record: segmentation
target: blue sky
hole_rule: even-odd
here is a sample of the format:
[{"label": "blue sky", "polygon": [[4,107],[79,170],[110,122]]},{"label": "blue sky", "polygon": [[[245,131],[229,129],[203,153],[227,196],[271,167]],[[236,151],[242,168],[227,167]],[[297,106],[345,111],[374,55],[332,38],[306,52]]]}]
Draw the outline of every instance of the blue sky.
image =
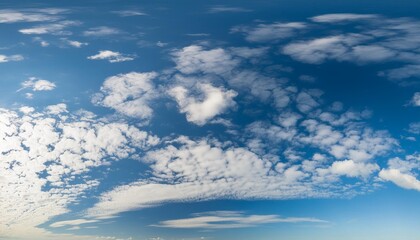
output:
[{"label": "blue sky", "polygon": [[1,1],[0,9],[0,239],[47,239],[194,240],[203,239],[372,240],[418,240],[420,179],[420,114],[420,19],[417,0],[397,4],[393,1],[316,1],[165,1],[84,1]]}]

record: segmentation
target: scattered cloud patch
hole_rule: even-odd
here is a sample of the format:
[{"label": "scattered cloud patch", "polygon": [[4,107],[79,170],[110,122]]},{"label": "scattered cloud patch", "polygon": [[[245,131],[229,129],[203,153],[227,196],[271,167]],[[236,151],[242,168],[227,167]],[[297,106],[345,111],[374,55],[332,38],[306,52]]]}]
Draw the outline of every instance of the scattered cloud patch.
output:
[{"label": "scattered cloud patch", "polygon": [[56,88],[56,84],[47,80],[41,79],[34,77],[32,77],[28,80],[21,83],[22,88],[17,91],[20,91],[24,89],[30,89],[33,91],[50,91]]},{"label": "scattered cloud patch", "polygon": [[25,59],[24,58],[22,55],[12,55],[6,56],[8,55],[1,55],[0,53],[0,63],[13,62],[17,61],[21,61]]},{"label": "scattered cloud patch", "polygon": [[157,90],[153,81],[158,75],[157,73],[153,72],[144,73],[134,72],[125,74],[121,74],[107,78],[104,82],[98,94],[94,95],[92,102],[98,105],[111,108],[122,114],[132,117],[141,118],[139,119],[147,120],[152,117],[153,111],[150,105],[153,99],[157,98]]},{"label": "scattered cloud patch", "polygon": [[87,57],[88,59],[93,60],[107,60],[111,63],[123,62],[127,61],[131,61],[135,59],[135,58],[133,55],[123,54],[119,52],[115,52],[108,50],[100,50],[98,54]]}]

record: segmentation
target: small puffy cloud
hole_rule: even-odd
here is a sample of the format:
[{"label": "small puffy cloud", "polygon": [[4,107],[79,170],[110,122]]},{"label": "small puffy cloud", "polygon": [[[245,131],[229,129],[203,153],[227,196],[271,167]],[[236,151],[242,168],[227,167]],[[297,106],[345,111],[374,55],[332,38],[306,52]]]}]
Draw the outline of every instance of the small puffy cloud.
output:
[{"label": "small puffy cloud", "polygon": [[47,80],[32,77],[28,80],[21,83],[22,88],[18,90],[18,91],[29,88],[30,89],[33,91],[50,91],[56,88],[56,84]]},{"label": "small puffy cloud", "polygon": [[420,92],[416,92],[413,96],[411,100],[412,105],[418,107],[420,106]]},{"label": "small puffy cloud", "polygon": [[197,45],[192,45],[179,50],[172,53],[173,59],[176,64],[176,69],[185,74],[191,74],[203,72],[204,73],[210,73],[223,74],[229,72],[239,64],[238,60],[233,58],[227,51],[221,48],[206,50],[202,47]]},{"label": "small puffy cloud", "polygon": [[1,55],[0,53],[0,63],[10,62],[15,61],[20,61],[24,60],[24,57],[21,55],[12,55],[6,56],[8,55]]},{"label": "small puffy cloud", "polygon": [[245,34],[245,40],[252,42],[268,42],[275,41],[291,37],[295,35],[298,31],[306,28],[308,26],[304,23],[298,22],[293,22],[285,23],[277,22],[270,24],[260,24],[254,27],[243,26],[239,26],[232,28],[231,32],[236,33],[236,32]]},{"label": "small puffy cloud", "polygon": [[48,107],[46,107],[46,109],[45,109],[48,114],[58,115],[57,114],[69,112],[67,111],[67,107],[66,104],[62,103],[59,104],[46,106]]},{"label": "small puffy cloud", "polygon": [[157,77],[157,73],[153,72],[143,73],[131,72],[126,74],[121,74],[107,78],[104,82],[98,94],[94,95],[92,102],[98,105],[111,108],[122,114],[132,117],[136,117],[147,120],[152,116],[153,112],[152,108],[149,106],[151,102],[157,95],[157,91],[152,81]]},{"label": "small puffy cloud", "polygon": [[191,92],[182,86],[178,86],[173,88],[169,90],[169,95],[173,97],[178,104],[180,112],[186,113],[188,121],[199,125],[203,125],[216,116],[222,113],[236,104],[233,99],[238,94],[232,90],[226,90],[223,88],[218,88],[213,86],[209,84],[200,84],[196,86],[198,91],[198,96],[194,96]]},{"label": "small puffy cloud", "polygon": [[64,42],[65,43],[70,46],[77,48],[82,48],[80,47],[86,46],[89,44],[85,42],[81,42],[73,40],[66,39],[62,39]]},{"label": "small puffy cloud", "polygon": [[317,16],[310,18],[312,21],[322,23],[334,23],[348,21],[367,20],[378,18],[380,16],[373,14],[360,14],[344,13],[341,13],[337,14],[326,14]]},{"label": "small puffy cloud", "polygon": [[363,177],[365,178],[369,176],[374,172],[378,170],[379,170],[379,166],[377,164],[365,163],[356,162],[352,160],[346,160],[342,161],[337,161],[333,163],[330,169],[333,174],[344,175],[350,177]]},{"label": "small puffy cloud", "polygon": [[35,109],[33,107],[23,106],[19,108],[19,111],[25,114],[29,114],[35,111]]},{"label": "small puffy cloud", "polygon": [[120,62],[131,61],[135,59],[133,55],[123,54],[119,52],[115,52],[108,50],[103,50],[98,52],[98,54],[87,57],[88,59],[93,60],[107,60],[112,63]]},{"label": "small puffy cloud", "polygon": [[300,217],[299,218],[293,217],[283,218],[277,215],[246,215],[242,212],[226,211],[213,211],[215,212],[196,213],[193,217],[181,219],[170,220],[162,221],[156,225],[151,225],[156,227],[189,229],[190,228],[213,229],[245,228],[264,224],[273,223],[329,223],[326,221],[314,218],[310,218]]},{"label": "small puffy cloud", "polygon": [[107,36],[120,34],[121,32],[120,30],[115,28],[105,26],[101,26],[99,27],[95,27],[85,31],[83,33],[84,36],[93,37],[102,37]]}]

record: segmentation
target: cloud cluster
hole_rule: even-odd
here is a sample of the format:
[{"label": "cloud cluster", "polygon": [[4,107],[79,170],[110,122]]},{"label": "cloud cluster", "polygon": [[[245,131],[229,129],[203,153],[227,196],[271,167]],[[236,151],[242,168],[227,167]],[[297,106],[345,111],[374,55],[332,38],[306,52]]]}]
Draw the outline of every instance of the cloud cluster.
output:
[{"label": "cloud cluster", "polygon": [[114,109],[118,112],[131,117],[136,117],[145,120],[152,118],[153,111],[151,107],[150,108],[151,101],[157,97],[157,90],[153,81],[158,75],[157,73],[153,72],[144,73],[132,72],[131,73],[121,74],[107,78],[104,82],[100,90],[100,92],[93,97],[92,102],[95,104]]},{"label": "cloud cluster", "polygon": [[387,18],[381,15],[365,14],[339,13],[341,14],[328,14],[311,17],[307,22],[280,22],[259,24],[255,26],[239,26],[232,28],[232,32],[239,32],[245,34],[245,39],[251,42],[268,43],[283,40],[284,44],[279,46],[280,52],[298,61],[310,64],[320,64],[328,61],[351,62],[359,65],[364,64],[388,62],[397,62],[400,66],[393,69],[385,69],[378,74],[402,85],[413,84],[413,78],[420,76],[418,56],[420,30],[418,20],[407,18]]},{"label": "cloud cluster", "polygon": [[68,207],[79,200],[88,191],[98,185],[99,181],[93,178],[83,176],[93,168],[106,164],[110,161],[127,158],[134,154],[137,149],[145,149],[158,143],[158,138],[136,128],[123,123],[110,123],[102,122],[88,116],[82,118],[62,111],[56,111],[58,107],[64,109],[63,105],[49,106],[45,112],[35,112],[33,108],[27,107],[21,107],[22,115],[17,112],[4,109],[0,109],[0,148],[1,156],[0,167],[2,171],[0,179],[0,190],[5,198],[0,198],[0,213],[2,220],[0,227],[0,236],[15,237],[25,237],[46,239],[49,233],[36,226],[49,221],[52,217],[69,212]]}]

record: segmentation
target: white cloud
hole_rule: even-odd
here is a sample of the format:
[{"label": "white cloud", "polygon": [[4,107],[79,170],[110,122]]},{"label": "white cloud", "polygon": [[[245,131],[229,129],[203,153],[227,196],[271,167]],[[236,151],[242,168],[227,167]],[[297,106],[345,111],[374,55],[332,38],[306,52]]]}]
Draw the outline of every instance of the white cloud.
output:
[{"label": "white cloud", "polygon": [[408,65],[401,67],[388,70],[382,71],[378,74],[381,76],[385,76],[394,81],[400,81],[403,79],[413,78],[417,78],[420,77],[420,65]]},{"label": "white cloud", "polygon": [[78,48],[80,48],[84,46],[86,46],[89,44],[85,42],[74,41],[76,40],[63,39],[64,42],[70,46]]},{"label": "white cloud", "polygon": [[252,12],[252,10],[239,7],[235,7],[219,6],[214,6],[209,9],[209,13],[224,13],[228,12],[235,13],[248,12]]},{"label": "white cloud", "polygon": [[222,48],[218,48],[209,50],[205,50],[203,47],[196,45],[192,45],[179,50],[172,53],[174,60],[176,64],[176,69],[185,74],[191,74],[203,72],[204,73],[210,73],[223,74],[229,72],[239,64],[239,60],[235,59]]},{"label": "white cloud", "polygon": [[28,80],[21,83],[22,88],[17,91],[19,91],[29,88],[33,91],[50,91],[56,88],[56,84],[47,80],[32,77]]},{"label": "white cloud", "polygon": [[123,54],[118,52],[114,52],[109,50],[103,50],[98,52],[98,54],[87,57],[88,59],[93,60],[107,60],[112,63],[120,62],[131,61],[135,59],[133,55]]},{"label": "white cloud", "polygon": [[15,61],[20,61],[24,60],[24,57],[21,55],[9,55],[11,56],[1,55],[0,53],[0,63],[10,62]]},{"label": "white cloud", "polygon": [[113,35],[121,34],[121,31],[118,29],[110,27],[105,26],[101,26],[99,27],[95,27],[85,31],[83,33],[84,36],[93,37],[103,37]]},{"label": "white cloud", "polygon": [[148,14],[145,13],[140,11],[132,10],[123,10],[119,11],[113,11],[113,13],[120,15],[121,17],[125,17],[140,16],[144,16]]},{"label": "white cloud", "polygon": [[[54,235],[38,226],[50,220],[54,217],[69,212],[68,206],[73,204],[89,190],[95,188],[100,181],[86,175],[91,169],[106,164],[110,161],[128,157],[135,152],[134,149],[139,148],[143,149],[156,144],[159,140],[155,137],[132,126],[122,123],[105,123],[96,119],[80,120],[77,116],[67,113],[67,118],[60,119],[52,118],[42,112],[36,112],[30,107],[20,108],[24,115],[5,109],[0,109],[0,151],[2,152],[0,164],[2,171],[0,179],[0,190],[3,196],[0,202],[0,213],[2,220],[0,227],[2,237],[13,239],[92,239],[92,237],[63,235]],[[74,225],[74,222],[62,222],[61,225]]]},{"label": "white cloud", "polygon": [[352,160],[346,160],[344,161],[337,161],[333,163],[330,169],[333,174],[344,175],[348,176],[349,177],[365,177],[365,178],[369,176],[374,172],[379,170],[379,166],[376,164],[357,163]]},{"label": "white cloud", "polygon": [[420,106],[420,92],[416,92],[413,96],[411,101],[412,105],[417,107]]},{"label": "white cloud", "polygon": [[295,35],[298,31],[306,28],[308,26],[304,23],[298,22],[293,22],[285,23],[278,22],[270,24],[260,24],[255,27],[240,26],[232,28],[231,32],[235,33],[237,32],[245,34],[245,39],[251,42],[268,42],[275,41],[291,37]]},{"label": "white cloud", "polygon": [[67,109],[67,105],[63,103],[59,103],[61,104],[51,105],[47,106],[45,109],[46,113],[50,114],[57,115],[61,113],[65,113],[68,112]]},{"label": "white cloud", "polygon": [[35,111],[35,109],[33,107],[23,106],[19,108],[19,111],[25,114],[29,114]]},{"label": "white cloud", "polygon": [[16,10],[8,9],[0,10],[0,23],[5,23],[28,22],[34,22],[49,21],[53,21],[59,19],[59,16],[56,15],[60,13],[67,11],[64,9],[50,9],[46,8],[48,9],[28,9],[20,11]]},{"label": "white cloud", "polygon": [[74,226],[78,226],[83,224],[94,223],[99,221],[97,220],[93,220],[81,219],[77,219],[75,220],[71,220],[55,222],[51,224],[50,223],[50,227],[57,228],[61,227]]},{"label": "white cloud", "polygon": [[214,212],[210,212],[204,213],[194,214],[194,217],[181,219],[161,221],[158,225],[151,225],[156,227],[171,228],[179,228],[186,229],[190,228],[213,229],[245,228],[251,227],[264,224],[273,223],[329,223],[326,221],[314,218],[297,218],[293,217],[283,218],[277,215],[246,215],[242,212],[222,211],[216,211]]},{"label": "white cloud", "polygon": [[287,55],[289,55],[296,60],[301,61],[306,63],[317,64],[323,63],[327,60],[348,61],[359,63],[380,62],[389,60],[397,54],[390,49],[377,45],[359,45],[366,40],[364,36],[353,34],[349,35],[340,35],[327,37],[306,41],[291,43],[285,46],[282,52]]},{"label": "white cloud", "polygon": [[153,111],[150,105],[152,100],[157,97],[157,91],[154,85],[153,80],[157,77],[157,73],[153,72],[144,73],[132,72],[125,74],[121,74],[107,78],[104,82],[101,88],[100,93],[94,96],[92,100],[95,104],[111,108],[122,114],[129,116],[147,120],[152,117]]},{"label": "white cloud", "polygon": [[177,102],[181,113],[186,113],[188,122],[189,121],[199,125],[203,125],[216,116],[235,106],[235,103],[233,99],[238,94],[234,91],[215,87],[209,84],[198,84],[197,87],[198,92],[198,96],[195,96],[190,93],[192,92],[181,86],[177,86],[169,90],[169,95],[173,97]]},{"label": "white cloud", "polygon": [[383,180],[390,181],[397,185],[398,186],[406,189],[410,189],[420,191],[420,181],[418,180],[412,175],[408,173],[402,173],[400,170],[396,169],[383,169],[379,174],[379,175]]},{"label": "white cloud", "polygon": [[338,14],[329,14],[321,15],[310,18],[312,21],[322,23],[333,23],[349,21],[367,20],[371,20],[379,17],[378,15],[372,14],[362,14],[344,13],[340,13]]},{"label": "white cloud", "polygon": [[44,34],[63,35],[69,35],[72,33],[71,32],[64,30],[69,27],[80,25],[81,23],[77,21],[63,21],[59,22],[41,25],[34,27],[30,28],[20,29],[19,32],[23,34]]}]

